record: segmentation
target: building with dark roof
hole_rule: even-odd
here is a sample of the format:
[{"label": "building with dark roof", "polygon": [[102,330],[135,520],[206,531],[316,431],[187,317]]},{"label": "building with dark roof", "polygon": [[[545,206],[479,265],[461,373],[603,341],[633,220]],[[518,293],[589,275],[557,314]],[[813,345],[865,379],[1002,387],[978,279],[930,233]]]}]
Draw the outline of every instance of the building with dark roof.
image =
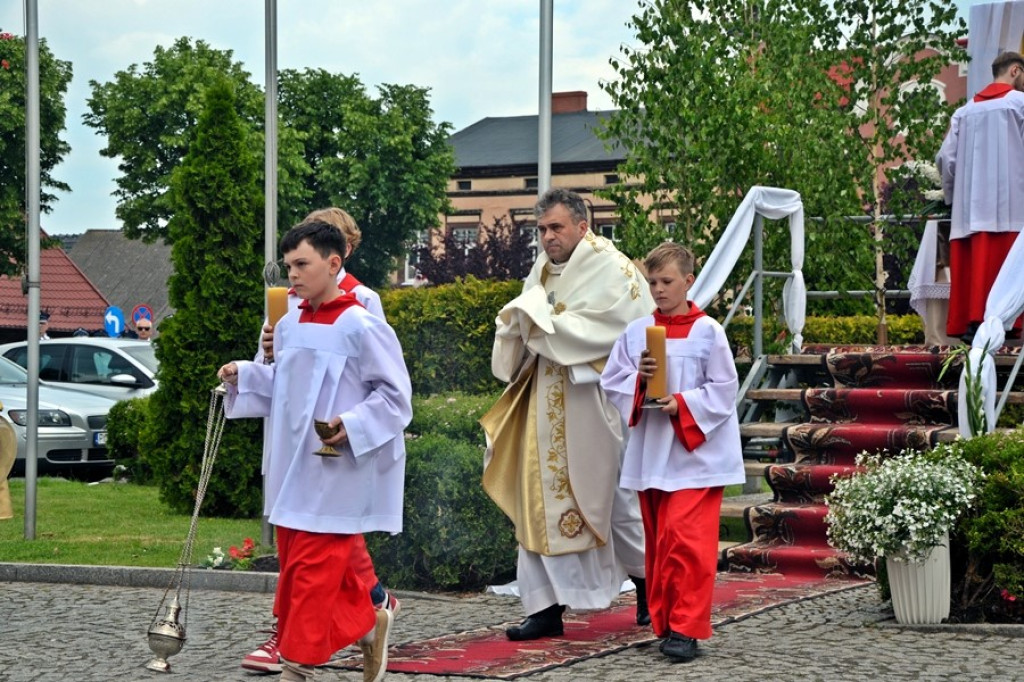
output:
[{"label": "building with dark roof", "polygon": [[154,326],[158,328],[161,320],[173,313],[168,301],[168,280],[173,271],[170,246],[160,241],[150,243],[126,238],[120,230],[89,230],[78,237],[68,255],[112,304],[119,307],[130,325],[132,309],[141,304],[149,306],[154,315]]}]

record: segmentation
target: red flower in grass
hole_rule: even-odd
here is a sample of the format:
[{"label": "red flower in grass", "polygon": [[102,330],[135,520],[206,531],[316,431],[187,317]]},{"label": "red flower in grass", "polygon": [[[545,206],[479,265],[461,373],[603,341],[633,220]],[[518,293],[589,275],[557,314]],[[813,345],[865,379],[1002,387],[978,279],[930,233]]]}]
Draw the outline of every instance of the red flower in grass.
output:
[{"label": "red flower in grass", "polygon": [[4,59],[0,61],[0,67],[1,67],[6,70],[9,70],[10,66],[10,64],[8,60]]}]

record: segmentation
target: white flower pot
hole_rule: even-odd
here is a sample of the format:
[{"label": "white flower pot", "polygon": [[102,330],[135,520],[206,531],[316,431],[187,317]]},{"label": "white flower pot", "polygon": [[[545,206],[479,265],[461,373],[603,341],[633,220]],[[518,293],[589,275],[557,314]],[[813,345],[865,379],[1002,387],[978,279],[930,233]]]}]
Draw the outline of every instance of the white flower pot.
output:
[{"label": "white flower pot", "polygon": [[950,566],[948,532],[939,546],[935,547],[922,562],[899,562],[887,557],[886,566],[896,620],[901,624],[936,624],[948,618],[950,610]]}]

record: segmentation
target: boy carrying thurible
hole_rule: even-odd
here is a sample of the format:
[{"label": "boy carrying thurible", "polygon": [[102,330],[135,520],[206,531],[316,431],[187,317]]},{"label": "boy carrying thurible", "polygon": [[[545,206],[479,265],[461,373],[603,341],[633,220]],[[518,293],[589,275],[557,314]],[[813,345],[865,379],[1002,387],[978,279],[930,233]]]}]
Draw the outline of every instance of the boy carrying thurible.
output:
[{"label": "boy carrying thurible", "polygon": [[[401,532],[405,458],[403,430],[411,420],[411,385],[397,336],[387,323],[363,309],[353,293],[342,293],[336,282],[346,249],[343,233],[325,222],[308,221],[293,228],[280,240],[290,284],[303,302],[279,321],[274,330],[273,365],[241,361],[225,364],[217,374],[229,387],[224,406],[228,417],[270,417],[271,442],[267,464],[265,512],[278,531],[280,570],[276,598],[283,682],[313,680],[314,666],[327,662],[335,652],[357,641],[364,653],[364,680],[378,681],[385,675],[391,611],[373,608],[368,590],[353,565],[361,533],[372,531]],[[339,429],[335,435],[319,439],[314,429],[314,418]],[[336,458],[314,454],[326,443],[341,452]]]},{"label": "boy carrying thurible", "polygon": [[[664,639],[659,650],[674,661],[689,661],[697,655],[697,640],[711,637],[711,609],[718,554],[719,518],[724,486],[745,482],[736,405],[738,378],[724,328],[686,298],[694,281],[694,256],[683,246],[667,242],[654,249],[645,260],[648,283],[657,308],[653,315],[633,321],[615,344],[601,378],[602,387],[631,427],[619,485],[638,491],[645,530],[647,594],[654,633]],[[647,385],[658,365],[646,348],[646,329],[651,326],[665,327],[668,395],[648,402]]]}]

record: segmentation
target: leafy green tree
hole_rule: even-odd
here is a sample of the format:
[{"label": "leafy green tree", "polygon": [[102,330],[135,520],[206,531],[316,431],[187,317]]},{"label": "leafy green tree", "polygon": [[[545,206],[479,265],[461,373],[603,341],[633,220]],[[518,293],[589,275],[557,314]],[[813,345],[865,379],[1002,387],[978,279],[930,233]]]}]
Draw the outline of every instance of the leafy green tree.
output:
[{"label": "leafy green tree", "polygon": [[[159,390],[150,398],[150,412],[160,417],[150,421],[141,446],[161,487],[161,498],[179,512],[192,509],[205,439],[210,391],[216,384],[216,371],[225,361],[252,356],[262,315],[262,249],[259,245],[262,192],[258,176],[259,164],[250,147],[248,127],[236,107],[245,103],[237,99],[233,82],[221,77],[207,87],[192,144],[172,175],[169,198],[172,217],[166,229],[171,240],[174,272],[169,281],[169,300],[177,312],[163,321],[156,351],[161,365]],[[204,506],[205,513],[221,516],[254,516],[260,511],[261,423],[257,420],[241,420],[226,427]]]},{"label": "leafy green tree", "polygon": [[[0,274],[17,276],[26,257],[25,231],[27,208],[25,201],[26,185],[26,47],[24,39],[7,32],[0,32]],[[61,137],[66,119],[65,97],[73,74],[71,62],[57,59],[47,46],[45,40],[41,40],[39,47],[40,88],[39,95],[40,119],[40,137],[41,211],[50,212],[56,199],[53,191],[70,191],[70,187],[52,174],[71,148]],[[49,245],[50,240],[43,240],[43,246]]]},{"label": "leafy green tree", "polygon": [[[240,62],[234,61],[232,50],[217,50],[203,41],[182,37],[169,48],[156,47],[152,61],[139,66],[134,64],[116,73],[112,81],[104,83],[90,81],[92,94],[88,101],[89,112],[83,115],[85,123],[106,136],[107,144],[100,154],[118,159],[121,175],[116,179],[117,217],[122,221],[125,235],[150,241],[169,237],[168,223],[172,217],[175,205],[170,193],[171,176],[184,157],[195,137],[207,87],[222,78],[228,79],[235,87],[239,115],[248,132],[245,143],[258,162],[258,177],[262,183],[264,147],[264,96]],[[308,171],[301,158],[301,146],[295,134],[285,128],[279,132],[279,215],[290,215],[309,198],[303,183]],[[258,224],[264,224],[261,213]]]},{"label": "leafy green tree", "polygon": [[[643,5],[631,22],[643,47],[625,50],[624,59],[612,62],[618,78],[603,85],[621,112],[610,118],[602,134],[623,144],[628,158],[619,169],[623,182],[606,193],[622,208],[624,252],[638,258],[670,234],[649,217],[651,202],[677,227],[671,237],[690,246],[699,258],[706,258],[745,193],[755,184],[799,190],[808,216],[829,216],[822,222],[808,221],[806,275],[809,284],[828,282],[824,288],[863,288],[868,282],[857,275],[867,271],[866,243],[835,217],[860,212],[852,175],[846,116],[839,104],[844,93],[829,73],[831,55],[821,50],[824,10],[811,0],[783,0],[706,2],[702,0],[654,0]],[[770,269],[788,269],[789,238],[787,229],[766,229],[766,262]],[[738,271],[750,266],[749,252]]]},{"label": "leafy green tree", "polygon": [[893,242],[886,239],[886,223],[882,220],[887,170],[907,160],[931,161],[938,150],[953,110],[932,84],[942,68],[954,59],[955,39],[965,33],[966,28],[952,0],[907,0],[897,3],[880,0],[851,0],[832,4],[829,24],[838,36],[836,58],[849,85],[854,146],[851,150],[858,188],[872,218],[870,229],[874,247],[874,284],[879,325],[879,343],[886,343],[885,298],[887,275],[883,258]]},{"label": "leafy green tree", "polygon": [[[603,134],[625,146],[628,158],[619,170],[624,182],[607,192],[622,208],[625,252],[636,258],[669,234],[649,217],[652,205],[678,225],[674,238],[692,246],[699,257],[708,255],[745,192],[753,185],[773,185],[800,191],[808,217],[805,274],[810,289],[872,289],[879,233],[842,219],[864,214],[868,206],[877,206],[872,181],[899,158],[934,155],[935,129],[946,125],[941,106],[929,87],[890,88],[892,83],[927,82],[950,57],[945,51],[932,58],[919,55],[923,46],[953,45],[951,35],[938,29],[951,21],[952,2],[941,0],[929,16],[923,0],[886,6],[873,0],[838,3],[816,0],[651,0],[643,4],[631,23],[643,47],[625,50],[623,60],[613,62],[618,77],[604,86],[621,112],[610,118]],[[769,269],[786,269],[789,237],[783,229],[767,231],[766,262]],[[833,304],[833,310],[864,310],[864,303]],[[886,30],[869,33],[867,16]],[[882,105],[863,109],[870,100]]]},{"label": "leafy green tree", "polygon": [[310,203],[292,216],[292,222],[309,209],[335,205],[351,213],[364,234],[362,244],[346,267],[371,287],[383,285],[417,231],[432,229],[447,206],[447,182],[454,169],[454,155],[447,140],[451,126],[433,122],[427,89],[409,85],[381,85],[377,97],[369,95],[358,78],[313,69],[281,72],[279,94],[282,126],[293,130],[302,137],[305,164],[311,169],[306,181]]}]

